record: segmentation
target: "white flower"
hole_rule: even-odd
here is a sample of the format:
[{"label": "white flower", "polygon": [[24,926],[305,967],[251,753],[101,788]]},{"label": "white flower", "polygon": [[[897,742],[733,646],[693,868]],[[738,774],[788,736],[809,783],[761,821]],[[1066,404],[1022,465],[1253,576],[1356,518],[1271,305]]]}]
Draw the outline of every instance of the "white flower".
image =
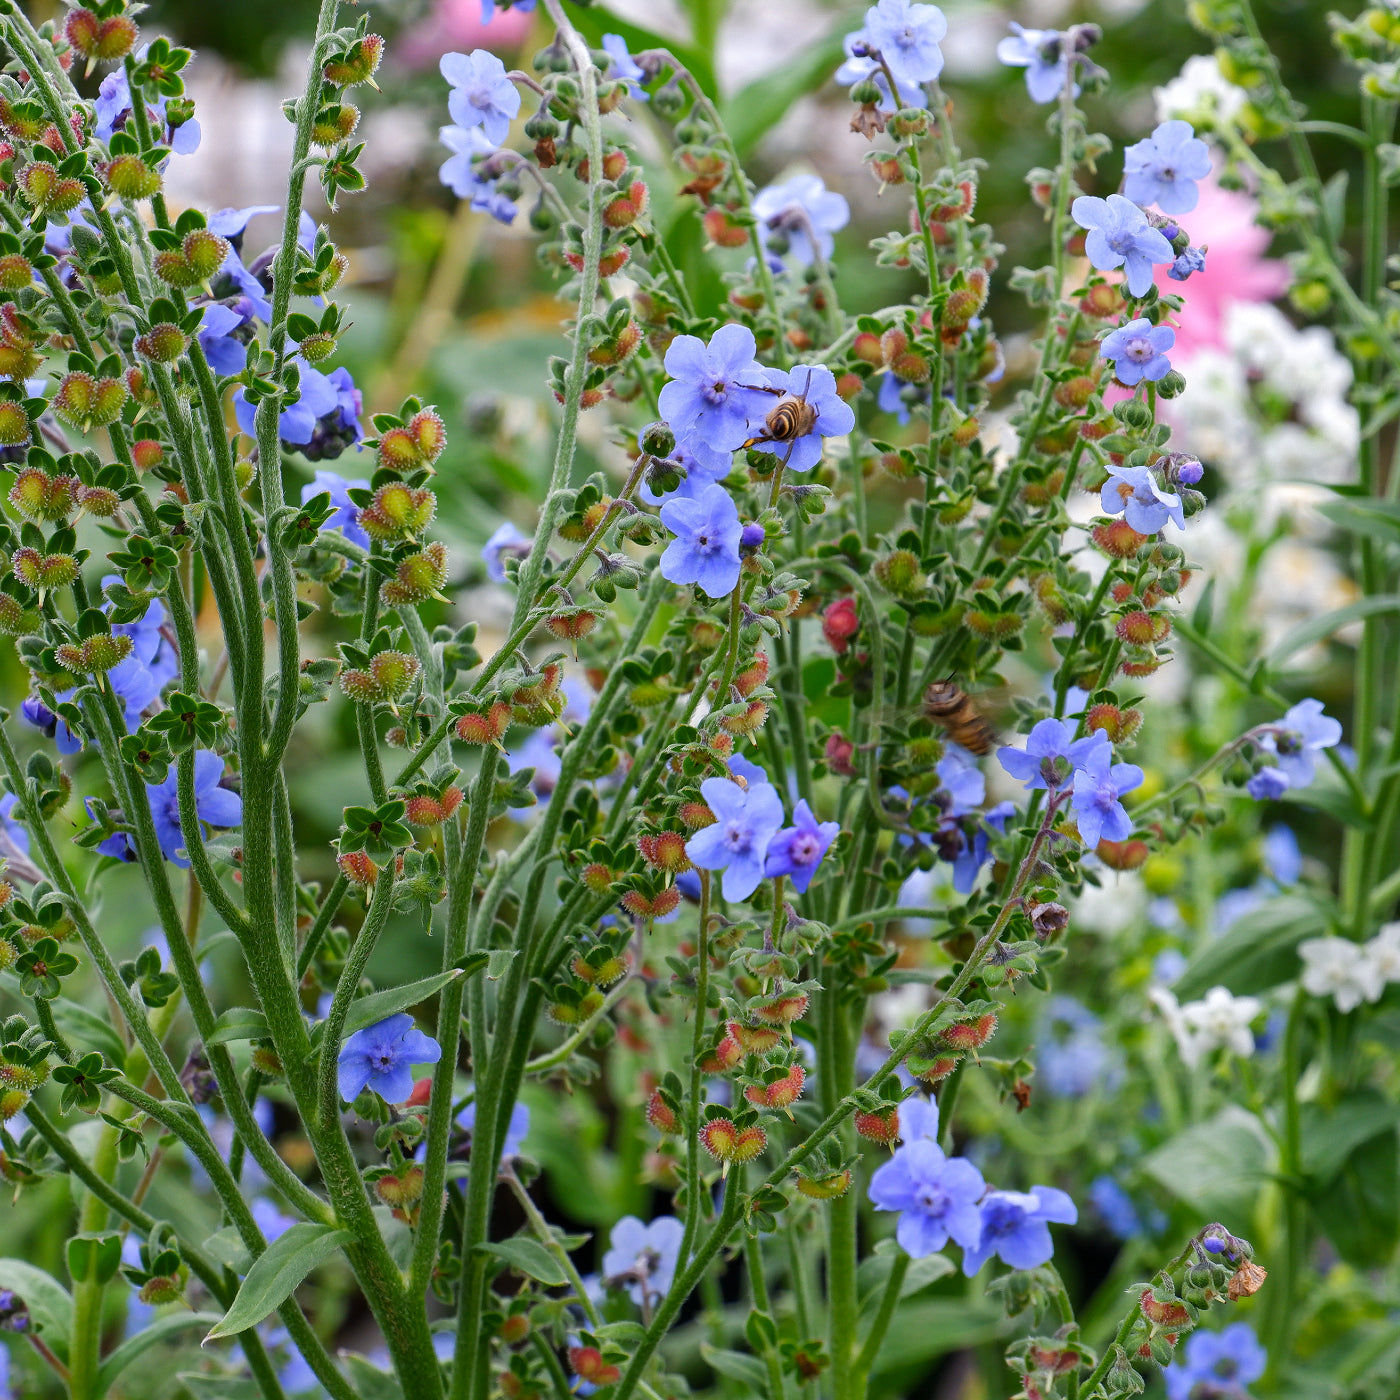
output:
[{"label": "white flower", "polygon": [[1262,1003],[1256,998],[1248,996],[1235,997],[1226,987],[1216,986],[1209,990],[1203,999],[1183,1005],[1180,1010],[1181,1019],[1194,1034],[1197,1057],[1221,1047],[1240,1057],[1247,1057],[1255,1051],[1255,1041],[1249,1025],[1262,1013]]},{"label": "white flower", "polygon": [[1400,922],[1393,922],[1382,926],[1378,934],[1363,946],[1364,953],[1374,974],[1387,983],[1400,982]]},{"label": "white flower", "polygon": [[1162,1015],[1164,1021],[1177,1043],[1181,1057],[1188,1066],[1194,1067],[1199,1057],[1195,1047],[1195,1038],[1184,1019],[1176,996],[1164,987],[1153,987],[1149,993],[1149,998]]},{"label": "white flower", "polygon": [[1305,941],[1297,948],[1305,967],[1300,980],[1304,989],[1312,995],[1322,997],[1331,996],[1340,1012],[1349,1013],[1363,1001],[1375,1002],[1380,996],[1385,983],[1377,964],[1360,945],[1341,938],[1329,936]]},{"label": "white flower", "polygon": [[1219,121],[1229,121],[1241,110],[1247,98],[1245,91],[1225,78],[1213,56],[1197,55],[1187,59],[1178,77],[1166,85],[1154,90],[1157,122],[1213,112]]}]

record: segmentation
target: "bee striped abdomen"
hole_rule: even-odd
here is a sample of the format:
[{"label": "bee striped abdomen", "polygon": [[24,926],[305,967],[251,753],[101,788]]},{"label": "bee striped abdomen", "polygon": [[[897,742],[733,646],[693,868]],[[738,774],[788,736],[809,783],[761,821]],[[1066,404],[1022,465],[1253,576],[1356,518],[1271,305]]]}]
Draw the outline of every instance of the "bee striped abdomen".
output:
[{"label": "bee striped abdomen", "polygon": [[951,739],[977,756],[986,756],[997,742],[997,733],[988,720],[980,713],[967,693],[952,682],[934,682],[924,695],[924,712],[927,718],[943,727]]}]

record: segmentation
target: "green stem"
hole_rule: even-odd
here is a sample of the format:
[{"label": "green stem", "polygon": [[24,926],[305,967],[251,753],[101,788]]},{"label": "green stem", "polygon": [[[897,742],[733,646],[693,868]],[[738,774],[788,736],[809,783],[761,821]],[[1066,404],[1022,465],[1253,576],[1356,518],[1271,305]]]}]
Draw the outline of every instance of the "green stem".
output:
[{"label": "green stem", "polygon": [[863,1377],[868,1377],[873,1369],[898,1304],[905,1277],[910,1263],[910,1258],[903,1250],[899,1250],[894,1257],[878,1310],[855,1363],[855,1368]]}]

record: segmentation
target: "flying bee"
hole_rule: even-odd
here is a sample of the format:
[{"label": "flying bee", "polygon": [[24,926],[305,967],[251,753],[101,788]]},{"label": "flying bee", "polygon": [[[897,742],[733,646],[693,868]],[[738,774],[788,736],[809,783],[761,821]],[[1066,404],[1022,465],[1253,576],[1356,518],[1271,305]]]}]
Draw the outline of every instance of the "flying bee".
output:
[{"label": "flying bee", "polygon": [[942,727],[952,740],[979,757],[987,755],[996,743],[998,736],[992,724],[982,715],[969,695],[950,680],[932,683],[924,694],[922,710],[925,717]]},{"label": "flying bee", "polygon": [[767,393],[781,396],[780,400],[767,415],[763,432],[742,444],[744,450],[767,443],[792,443],[814,431],[817,418],[817,408],[807,401],[812,376],[809,370],[806,386],[800,395],[767,386],[754,386]]}]

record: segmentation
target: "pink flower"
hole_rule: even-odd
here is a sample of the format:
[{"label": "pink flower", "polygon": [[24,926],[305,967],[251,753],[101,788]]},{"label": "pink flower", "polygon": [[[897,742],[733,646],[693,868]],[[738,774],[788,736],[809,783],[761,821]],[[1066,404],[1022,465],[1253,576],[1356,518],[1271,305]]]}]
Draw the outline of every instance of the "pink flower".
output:
[{"label": "pink flower", "polygon": [[468,52],[480,46],[497,51],[514,51],[525,41],[534,16],[513,7],[503,11],[498,10],[489,26],[483,25],[481,0],[435,0],[431,13],[406,33],[396,46],[395,57],[410,68],[417,69],[434,65],[443,54],[452,51]]},{"label": "pink flower", "polygon": [[1249,195],[1221,189],[1211,178],[1200,182],[1200,200],[1195,210],[1183,220],[1194,246],[1208,246],[1205,271],[1194,273],[1185,283],[1170,280],[1165,265],[1154,270],[1159,292],[1183,295],[1185,307],[1177,317],[1176,355],[1182,361],[1198,350],[1225,347],[1224,322],[1226,308],[1233,302],[1261,302],[1274,300],[1287,288],[1291,276],[1285,263],[1262,256],[1272,239],[1270,232],[1254,223],[1258,202]]}]

